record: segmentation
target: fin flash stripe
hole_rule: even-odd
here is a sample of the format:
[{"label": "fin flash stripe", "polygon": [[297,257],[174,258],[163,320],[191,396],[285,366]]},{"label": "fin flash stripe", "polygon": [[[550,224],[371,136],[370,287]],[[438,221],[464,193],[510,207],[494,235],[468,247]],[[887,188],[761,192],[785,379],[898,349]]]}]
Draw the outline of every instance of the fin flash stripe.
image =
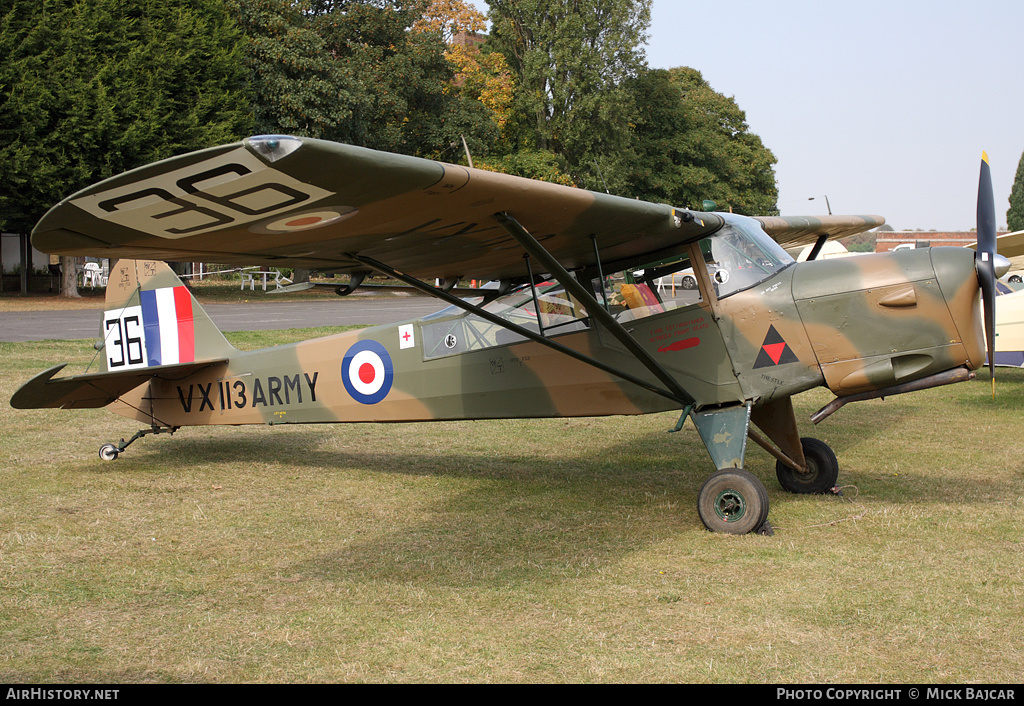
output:
[{"label": "fin flash stripe", "polygon": [[194,322],[191,296],[186,287],[176,286],[140,292],[148,366],[194,362],[195,358],[195,341]]}]

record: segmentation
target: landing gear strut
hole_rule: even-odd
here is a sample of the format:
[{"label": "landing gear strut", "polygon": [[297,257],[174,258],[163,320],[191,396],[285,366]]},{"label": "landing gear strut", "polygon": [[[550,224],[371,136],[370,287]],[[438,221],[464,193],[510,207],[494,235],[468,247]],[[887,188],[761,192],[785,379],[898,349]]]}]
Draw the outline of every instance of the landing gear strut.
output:
[{"label": "landing gear strut", "polygon": [[162,427],[154,426],[149,429],[143,429],[138,432],[126,442],[122,437],[119,444],[107,443],[103,444],[99,449],[99,456],[101,460],[108,461],[113,461],[131,444],[136,440],[150,434],[156,434],[167,433],[172,434],[180,427]]}]

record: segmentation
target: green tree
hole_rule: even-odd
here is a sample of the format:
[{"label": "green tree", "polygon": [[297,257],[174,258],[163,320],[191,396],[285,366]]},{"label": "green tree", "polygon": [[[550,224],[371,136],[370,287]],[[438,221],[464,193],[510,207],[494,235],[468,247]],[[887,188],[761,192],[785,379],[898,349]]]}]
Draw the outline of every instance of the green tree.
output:
[{"label": "green tree", "polygon": [[489,0],[491,28],[487,49],[502,52],[516,78],[515,107],[518,135],[513,148],[553,153],[565,162],[565,167],[581,182],[595,189],[602,184],[594,162],[611,166],[628,147],[629,126],[633,113],[631,97],[622,84],[644,68],[644,45],[650,20],[650,0]]},{"label": "green tree", "polygon": [[1012,231],[1024,230],[1024,154],[1022,154],[1016,173],[1015,179],[1009,199],[1010,206],[1006,215],[1008,227]]},{"label": "green tree", "polygon": [[715,200],[719,208],[750,215],[771,215],[777,213],[777,189],[774,172],[775,157],[749,129],[744,113],[733,99],[715,92],[696,69],[681,67],[668,70],[647,70],[629,81],[627,86],[637,107],[637,116],[632,133],[632,152],[626,165],[628,187],[625,193],[642,199],[698,208],[705,199]]},{"label": "green tree", "polygon": [[485,149],[497,136],[498,128],[485,105],[452,89],[456,68],[445,59],[444,27],[420,27],[411,32],[427,6],[427,0],[233,0],[246,34],[246,59],[256,107],[258,130],[316,137],[383,150],[423,156],[438,156],[464,135],[474,151]]},{"label": "green tree", "polygon": [[252,130],[238,45],[241,36],[222,2],[209,0],[3,0],[0,11],[0,133],[0,228],[27,233],[46,210],[60,199],[96,181],[172,155],[238,139]]}]

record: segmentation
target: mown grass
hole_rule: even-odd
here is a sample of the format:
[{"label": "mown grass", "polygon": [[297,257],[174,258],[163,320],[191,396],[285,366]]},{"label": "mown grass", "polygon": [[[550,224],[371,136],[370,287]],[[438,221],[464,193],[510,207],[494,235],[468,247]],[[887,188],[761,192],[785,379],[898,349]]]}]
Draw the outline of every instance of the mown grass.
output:
[{"label": "mown grass", "polygon": [[[692,426],[668,435],[676,416],[384,425],[184,429],[172,436],[147,437],[112,464],[97,458],[99,443],[133,434],[137,425],[100,411],[0,411],[0,682],[1019,682],[1022,666],[1022,520],[1024,516],[1024,370],[999,371],[996,401],[990,399],[988,379],[847,407],[814,430],[805,419],[831,396],[820,390],[795,400],[803,431],[830,442],[839,456],[844,496],[790,496],[774,481],[774,461],[755,447],[746,464],[769,488],[774,537],[713,535],[703,530],[695,510],[696,494],[711,465]],[[0,391],[7,399],[24,379],[58,361],[92,357],[88,341],[0,344]],[[273,345],[304,335],[295,331],[247,334],[234,340],[241,346]]]}]

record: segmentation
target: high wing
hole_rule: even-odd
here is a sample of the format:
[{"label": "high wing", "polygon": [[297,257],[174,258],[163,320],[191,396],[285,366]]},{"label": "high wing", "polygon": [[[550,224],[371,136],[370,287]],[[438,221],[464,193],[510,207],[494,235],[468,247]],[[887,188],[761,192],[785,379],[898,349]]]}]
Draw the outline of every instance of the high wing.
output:
[{"label": "high wing", "polygon": [[715,231],[723,224],[719,217],[501,174],[317,140],[286,137],[258,138],[169,159],[107,180],[65,199],[44,216],[33,232],[33,244],[43,251],[60,255],[101,254],[113,258],[211,261],[235,264],[263,263],[347,272],[366,270],[352,255],[381,259],[401,272],[420,277],[515,278],[527,274],[520,248],[492,216],[507,212],[545,244],[549,252],[571,269],[595,264],[595,238],[604,262],[624,261],[665,250]]},{"label": "high wing", "polygon": [[830,215],[815,217],[798,216],[794,217],[770,216],[761,216],[755,217],[769,235],[784,247],[795,247],[815,244],[823,236],[838,239],[866,231],[884,224],[886,220],[880,216],[860,216]]},{"label": "high wing", "polygon": [[[680,245],[716,232],[724,223],[719,216],[449,164],[312,139],[283,136],[263,136],[170,159],[114,177],[68,197],[45,214],[33,232],[33,245],[45,252],[67,256],[102,255],[111,258],[208,261],[244,265],[259,263],[352,273],[366,270],[365,257],[383,261],[399,272],[422,278],[516,279],[528,274],[521,247],[495,217],[504,213],[530,232],[567,271],[595,265],[599,256],[604,267],[629,266],[672,254]],[[772,236],[785,243],[829,233],[839,235],[875,227],[881,218],[762,219]]]}]

